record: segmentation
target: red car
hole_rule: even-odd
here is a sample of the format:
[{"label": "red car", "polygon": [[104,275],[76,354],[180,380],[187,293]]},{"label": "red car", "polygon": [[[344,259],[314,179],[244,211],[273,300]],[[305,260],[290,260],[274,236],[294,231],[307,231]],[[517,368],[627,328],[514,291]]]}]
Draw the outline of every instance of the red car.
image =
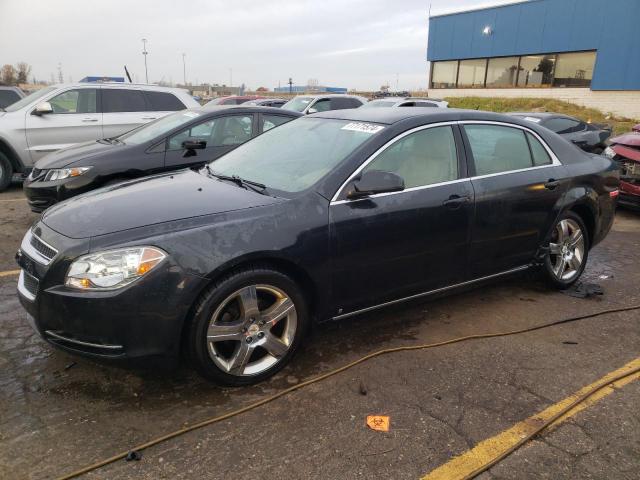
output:
[{"label": "red car", "polygon": [[620,191],[618,203],[625,206],[640,209],[640,123],[632,128],[632,132],[621,135],[610,140],[611,144],[603,153],[606,156],[617,161],[621,169]]},{"label": "red car", "polygon": [[263,96],[251,95],[245,96],[225,96],[216,98],[212,100],[205,104],[205,106],[222,105],[235,105],[242,104],[251,100],[267,98]]}]

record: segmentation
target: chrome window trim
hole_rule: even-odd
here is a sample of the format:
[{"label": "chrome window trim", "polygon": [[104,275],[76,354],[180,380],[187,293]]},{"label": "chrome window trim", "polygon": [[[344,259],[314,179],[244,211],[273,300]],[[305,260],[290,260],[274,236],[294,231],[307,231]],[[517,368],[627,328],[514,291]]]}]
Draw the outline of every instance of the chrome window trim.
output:
[{"label": "chrome window trim", "polygon": [[[20,249],[35,261],[40,264],[45,266],[50,264],[57,255],[58,254],[58,250],[50,245],[32,232],[32,229],[28,230],[23,238]],[[55,255],[51,258],[46,257],[36,250],[31,244],[31,238],[34,237],[43,244],[55,252]]]},{"label": "chrome window trim", "polygon": [[364,308],[332,317],[332,320],[338,320],[395,304],[443,292],[460,287],[471,285],[475,283],[526,270],[530,268],[530,265],[525,265],[516,268],[466,281],[451,285],[428,291],[401,298]]},{"label": "chrome window trim", "polygon": [[18,286],[17,288],[19,293],[28,300],[32,302],[35,301],[36,296],[27,290],[24,284],[24,278],[25,272],[21,269],[19,276],[18,282]]},{"label": "chrome window trim", "polygon": [[[553,151],[541,137],[536,132],[525,126],[505,122],[478,120],[464,120],[456,121],[442,122],[416,127],[401,134],[393,138],[377,150],[354,171],[335,193],[330,202],[330,206],[359,201],[365,198],[374,198],[411,192],[428,188],[433,188],[446,185],[498,176],[524,172],[553,167],[561,166],[563,165]],[[454,180],[410,188],[396,192],[381,193],[362,198],[350,200],[351,199],[337,200],[343,190],[352,180],[356,176],[370,163],[385,150],[393,144],[406,136],[418,131],[424,130],[430,128],[452,125],[459,125],[463,126],[467,124],[476,125],[495,125],[519,129],[527,132],[533,135],[538,140],[549,155],[552,161],[550,164],[534,166],[520,169],[462,178]]]}]

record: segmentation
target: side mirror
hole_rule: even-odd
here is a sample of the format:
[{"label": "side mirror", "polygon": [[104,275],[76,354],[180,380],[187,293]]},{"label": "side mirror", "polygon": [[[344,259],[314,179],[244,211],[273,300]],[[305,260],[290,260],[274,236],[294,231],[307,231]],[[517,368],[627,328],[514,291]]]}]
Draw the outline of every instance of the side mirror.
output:
[{"label": "side mirror", "polygon": [[182,146],[185,150],[183,157],[189,157],[197,155],[196,150],[205,149],[207,144],[205,140],[194,138],[189,138],[182,142]]},{"label": "side mirror", "polygon": [[32,112],[33,115],[41,116],[41,115],[53,113],[53,109],[50,103],[48,102],[43,102],[39,104],[38,104]]},{"label": "side mirror", "polygon": [[389,172],[375,170],[371,170],[362,174],[360,178],[353,183],[353,189],[347,193],[347,199],[354,199],[363,198],[374,194],[395,192],[404,190],[405,186],[404,180],[399,176],[393,173]]},{"label": "side mirror", "polygon": [[307,110],[307,114],[311,114],[318,113],[318,110],[315,108],[312,107]]},{"label": "side mirror", "polygon": [[633,132],[637,132],[640,133],[640,124],[633,126],[632,129]]}]

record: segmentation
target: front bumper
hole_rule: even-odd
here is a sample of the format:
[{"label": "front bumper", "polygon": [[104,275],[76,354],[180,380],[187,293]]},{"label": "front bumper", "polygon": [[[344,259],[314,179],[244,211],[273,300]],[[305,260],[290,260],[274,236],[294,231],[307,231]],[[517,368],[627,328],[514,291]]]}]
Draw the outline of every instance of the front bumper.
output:
[{"label": "front bumper", "polygon": [[[45,265],[29,245],[28,233],[19,253],[22,257],[19,262],[22,269],[18,284],[19,299],[29,316],[33,327],[48,343],[70,352],[101,359],[129,359],[145,357],[176,357],[179,352],[182,327],[192,301],[191,292],[202,282],[202,278],[187,275],[168,259],[147,275],[120,290],[87,292],[74,290],[64,286],[64,277],[72,259],[86,252],[76,241],[51,232],[45,242],[62,252]],[[42,234],[43,228],[41,222],[35,230]]]},{"label": "front bumper", "polygon": [[23,181],[23,190],[28,201],[30,207],[33,212],[39,213],[45,210],[54,204],[79,194],[84,193],[94,188],[94,178],[90,176],[85,175],[54,181],[44,181],[40,178],[33,179],[31,175]]}]

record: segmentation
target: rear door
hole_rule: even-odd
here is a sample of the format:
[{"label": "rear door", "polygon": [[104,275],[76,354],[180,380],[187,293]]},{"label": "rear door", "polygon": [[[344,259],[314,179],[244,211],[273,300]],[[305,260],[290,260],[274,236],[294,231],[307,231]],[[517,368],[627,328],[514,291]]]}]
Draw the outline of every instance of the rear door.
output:
[{"label": "rear door", "polygon": [[53,113],[41,115],[34,115],[32,111],[27,113],[25,121],[27,142],[33,163],[46,154],[78,143],[102,138],[102,117],[99,111],[99,100],[96,88],[72,88],[55,95],[47,100],[53,108]]},{"label": "rear door", "polygon": [[470,262],[471,278],[477,278],[521,267],[530,264],[537,250],[558,214],[557,205],[570,183],[565,169],[537,134],[527,129],[509,124],[474,122],[463,122],[463,131],[465,138],[467,157],[471,159],[472,181],[476,204],[473,222]]},{"label": "rear door", "polygon": [[[168,138],[166,143],[165,168],[177,168],[212,161],[230,151],[255,136],[257,120],[254,118],[254,114],[235,114],[216,117],[192,126]],[[196,138],[207,142],[206,148],[202,150],[195,150],[196,156],[185,156],[185,151],[181,144],[188,138]]]},{"label": "rear door", "polygon": [[101,87],[103,130],[103,138],[108,138],[120,135],[144,123],[149,122],[164,114],[148,111],[147,99],[143,90],[132,88],[119,88]]}]

